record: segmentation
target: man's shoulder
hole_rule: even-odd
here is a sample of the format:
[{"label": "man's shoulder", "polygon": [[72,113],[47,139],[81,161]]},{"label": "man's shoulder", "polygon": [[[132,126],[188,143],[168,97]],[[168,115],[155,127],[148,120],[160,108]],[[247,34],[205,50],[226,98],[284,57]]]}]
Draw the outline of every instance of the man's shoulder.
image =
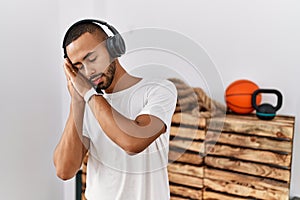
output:
[{"label": "man's shoulder", "polygon": [[174,102],[177,98],[177,90],[174,83],[169,80],[165,79],[144,79],[143,82],[143,87],[144,85],[146,90],[145,90],[147,97],[157,98],[164,99],[174,100]]},{"label": "man's shoulder", "polygon": [[142,82],[143,85],[148,85],[149,87],[156,88],[167,88],[172,90],[176,90],[176,88],[174,84],[174,83],[167,79],[157,79],[159,78],[154,79],[144,78]]}]

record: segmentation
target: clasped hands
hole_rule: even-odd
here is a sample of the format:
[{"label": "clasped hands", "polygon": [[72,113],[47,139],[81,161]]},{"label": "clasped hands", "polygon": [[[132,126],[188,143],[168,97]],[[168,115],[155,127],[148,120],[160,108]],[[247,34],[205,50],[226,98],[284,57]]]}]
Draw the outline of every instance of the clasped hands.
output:
[{"label": "clasped hands", "polygon": [[64,69],[68,82],[68,89],[72,97],[76,97],[79,101],[79,99],[83,101],[84,95],[92,88],[92,84],[89,81],[89,80],[76,70],[74,68],[68,59],[65,59],[64,65]]}]

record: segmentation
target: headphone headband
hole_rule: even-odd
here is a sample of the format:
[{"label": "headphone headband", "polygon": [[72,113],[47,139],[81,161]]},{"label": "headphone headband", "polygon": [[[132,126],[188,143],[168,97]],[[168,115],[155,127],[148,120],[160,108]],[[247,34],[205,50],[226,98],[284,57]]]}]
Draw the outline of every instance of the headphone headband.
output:
[{"label": "headphone headband", "polygon": [[67,58],[66,45],[66,41],[69,34],[72,29],[76,26],[80,24],[88,24],[103,25],[107,27],[113,34],[113,36],[108,38],[107,41],[108,46],[107,46],[109,53],[112,58],[115,58],[120,56],[125,53],[125,43],[118,31],[111,25],[104,21],[95,19],[84,19],[77,22],[70,26],[65,35],[63,41],[62,47],[64,51],[64,58]]}]

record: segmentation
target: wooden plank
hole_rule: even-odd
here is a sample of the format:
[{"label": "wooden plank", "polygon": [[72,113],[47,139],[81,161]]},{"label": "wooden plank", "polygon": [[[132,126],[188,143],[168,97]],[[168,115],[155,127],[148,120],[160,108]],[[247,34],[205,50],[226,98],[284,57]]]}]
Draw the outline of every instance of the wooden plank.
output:
[{"label": "wooden plank", "polygon": [[182,124],[185,125],[198,127],[204,129],[206,126],[206,120],[207,119],[203,118],[196,117],[190,114],[184,113],[175,113],[172,117],[172,123],[178,124]]},{"label": "wooden plank", "polygon": [[199,142],[195,141],[185,140],[173,139],[172,141],[171,139],[169,143],[170,147],[182,148],[180,149],[189,150],[197,153],[201,152],[204,152],[204,146],[203,142]]},{"label": "wooden plank", "polygon": [[[225,132],[233,132],[247,134],[262,136],[272,137],[273,138],[287,140],[292,140],[293,136],[293,131],[294,127],[293,124],[289,123],[280,122],[271,120],[269,121],[256,119],[241,115],[227,115],[224,121],[224,118],[213,118],[215,124],[220,124],[215,126],[220,127],[223,123],[223,127],[222,131]],[[209,125],[208,128],[210,128]]]},{"label": "wooden plank", "polygon": [[205,187],[209,188],[216,191],[230,193],[228,194],[239,195],[245,197],[251,197],[270,200],[273,199],[279,199],[288,200],[289,196],[289,184],[282,183],[277,181],[268,180],[263,178],[259,178],[246,175],[244,175],[212,169],[206,168],[205,171],[205,176],[204,183]]},{"label": "wooden plank", "polygon": [[257,162],[270,164],[272,165],[276,165],[285,167],[290,169],[291,159],[291,155],[284,155],[276,153],[265,151],[249,149],[245,149],[236,147],[232,147],[225,145],[220,145],[216,144],[216,145],[207,144],[206,147],[206,153],[210,155],[214,155],[225,156],[236,158],[244,160]]},{"label": "wooden plank", "polygon": [[211,191],[203,191],[203,200],[247,200],[247,199],[249,200],[249,198],[238,197],[229,195],[226,195],[224,194]]},{"label": "wooden plank", "polygon": [[170,200],[191,200],[188,198],[180,197],[172,196],[171,195]]},{"label": "wooden plank", "polygon": [[[295,117],[294,116],[280,115],[276,115],[276,117],[271,120],[271,122],[276,123],[281,123],[294,125],[295,121]],[[228,113],[225,115],[229,118],[239,118],[245,120],[250,120],[255,121],[259,120],[254,113],[243,115],[239,115],[231,113]],[[268,122],[267,120],[266,122]]]},{"label": "wooden plank", "polygon": [[186,138],[194,140],[204,140],[205,138],[205,131],[203,130],[196,129],[184,127],[180,126],[182,127],[171,126],[170,135],[176,137]]},{"label": "wooden plank", "polygon": [[82,186],[81,189],[82,193],[81,194],[81,198],[82,200],[86,200],[85,194],[86,186],[86,181],[87,165],[89,153],[87,153],[84,158],[82,163],[82,167],[81,182]]},{"label": "wooden plank", "polygon": [[200,188],[200,190],[203,186],[203,179],[201,178],[191,176],[187,175],[180,174],[169,172],[168,174],[169,178],[169,182],[172,183],[178,184],[182,185],[187,186],[198,188]]},{"label": "wooden plank", "polygon": [[202,199],[202,191],[201,189],[197,190],[186,187],[171,185],[170,186],[170,191],[171,195],[177,195],[188,198],[189,199]]},{"label": "wooden plank", "polygon": [[248,174],[253,175],[264,177],[275,179],[283,181],[290,182],[290,171],[288,170],[275,168],[270,166],[259,164],[249,162],[245,162],[236,160],[232,160],[227,158],[223,158],[207,156],[205,158],[205,164],[206,166],[210,166],[216,168],[225,169]]},{"label": "wooden plank", "polygon": [[180,162],[189,163],[197,165],[199,165],[203,163],[203,158],[198,154],[194,154],[186,152],[180,152],[172,150],[170,150],[169,153],[169,161],[174,162],[176,161]]},{"label": "wooden plank", "polygon": [[219,143],[235,145],[243,147],[248,147],[258,149],[276,151],[280,152],[291,153],[292,151],[292,142],[288,141],[283,141],[273,140],[268,138],[252,136],[235,134],[233,133],[215,133],[211,132],[206,136],[205,141],[216,141]]},{"label": "wooden plank", "polygon": [[174,173],[183,174],[192,176],[196,177],[203,178],[203,167],[187,165],[188,164],[172,163],[168,165],[168,171]]}]

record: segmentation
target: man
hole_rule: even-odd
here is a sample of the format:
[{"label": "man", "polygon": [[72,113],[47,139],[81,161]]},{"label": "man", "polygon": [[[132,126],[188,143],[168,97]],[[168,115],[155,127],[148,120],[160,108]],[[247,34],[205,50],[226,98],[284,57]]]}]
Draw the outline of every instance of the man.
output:
[{"label": "man", "polygon": [[[70,112],[61,139],[54,152],[54,162],[58,177],[64,180],[72,178],[80,168],[85,155],[89,150],[89,157],[87,169],[87,181],[86,196],[88,200],[120,200],[162,200],[170,198],[167,171],[169,134],[172,115],[176,106],[177,92],[175,87],[171,82],[164,80],[148,80],[133,76],[124,69],[116,57],[112,57],[106,42],[108,36],[99,25],[91,21],[87,21],[74,26],[68,32],[64,46],[66,54],[64,69],[68,82],[68,88],[71,98]],[[93,92],[95,88],[99,93]]]}]

